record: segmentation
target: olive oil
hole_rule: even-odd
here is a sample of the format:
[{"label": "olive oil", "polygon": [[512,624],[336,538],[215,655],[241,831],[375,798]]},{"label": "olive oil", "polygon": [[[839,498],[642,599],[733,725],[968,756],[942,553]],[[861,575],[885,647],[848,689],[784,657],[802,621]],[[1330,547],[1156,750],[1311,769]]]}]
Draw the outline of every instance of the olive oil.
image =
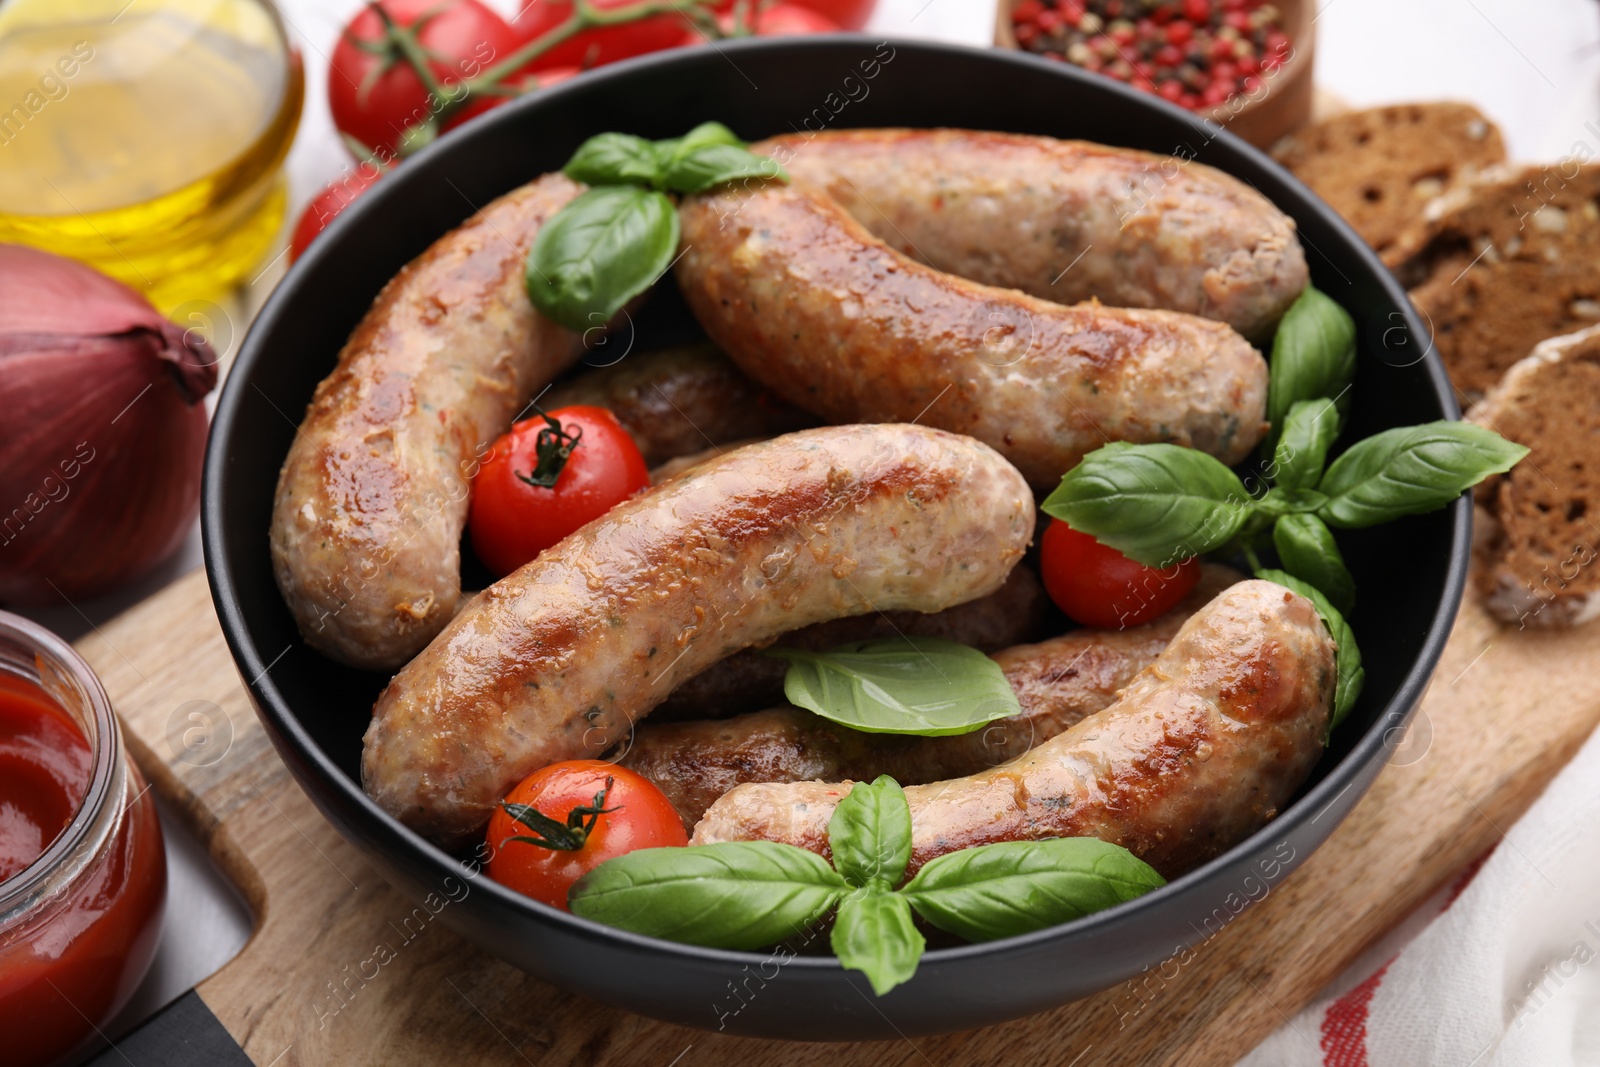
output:
[{"label": "olive oil", "polygon": [[263,264],[282,225],[287,200],[280,167],[298,123],[304,88],[300,64],[269,4],[251,0],[0,0],[0,241],[29,244],[79,259],[143,291],[164,311],[190,299],[217,299]]}]

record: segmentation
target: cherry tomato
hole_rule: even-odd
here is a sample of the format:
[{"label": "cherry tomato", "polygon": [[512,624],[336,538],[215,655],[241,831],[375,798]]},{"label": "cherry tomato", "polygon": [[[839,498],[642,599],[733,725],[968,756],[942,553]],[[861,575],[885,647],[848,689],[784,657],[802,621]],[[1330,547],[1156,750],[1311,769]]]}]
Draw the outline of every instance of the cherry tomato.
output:
[{"label": "cherry tomato", "polygon": [[345,176],[329,185],[309,203],[297,222],[292,235],[289,254],[291,263],[298,259],[315,237],[321,233],[339,214],[381,177],[383,172],[371,163],[363,163]]},{"label": "cherry tomato", "polygon": [[866,23],[875,6],[876,0],[792,0],[794,5],[810,9],[837,26],[850,30],[860,30]]},{"label": "cherry tomato", "polygon": [[[594,759],[559,762],[537,771],[518,785],[491,817],[486,840],[490,855],[487,870],[492,879],[539,901],[564,910],[572,883],[605,861],[640,848],[686,846],[688,838],[682,819],[662,791],[646,778],[626,768]],[[533,838],[545,844],[517,839]]]},{"label": "cherry tomato", "polygon": [[468,525],[472,546],[481,561],[499,576],[510,573],[574,531],[649,485],[649,474],[639,448],[608,409],[577,404],[520,422],[495,443],[474,479]]},{"label": "cherry tomato", "polygon": [[[446,102],[433,96],[390,36],[376,4],[369,4],[344,28],[331,56],[328,83],[330,108],[337,128],[376,152],[395,152],[407,128],[422,125]],[[381,0],[382,10],[396,26],[415,33],[419,46],[427,52],[429,70],[444,89],[453,90],[510,54],[522,43],[518,33],[500,16],[477,0]],[[488,96],[453,116],[446,129],[506,98]]]},{"label": "cherry tomato", "polygon": [[[557,67],[578,67],[585,70],[647,53],[675,47],[680,43],[690,22],[682,13],[667,13],[616,25],[586,29],[530,62],[531,69],[542,70]],[[511,23],[526,44],[567,21],[573,13],[573,0],[538,0],[522,7]],[[635,4],[638,0],[589,0],[597,10],[603,11]]]},{"label": "cherry tomato", "polygon": [[1043,582],[1052,600],[1069,616],[1081,624],[1104,629],[1115,629],[1139,625],[1167,612],[1192,591],[1201,575],[1198,562],[1192,557],[1166,569],[1145,566],[1057,520],[1052,520],[1041,541],[1041,565]]},{"label": "cherry tomato", "polygon": [[[838,32],[839,26],[807,7],[793,3],[778,3],[765,6],[759,10],[750,29],[752,36],[767,37],[790,36],[819,33]],[[733,35],[738,24],[736,13],[731,11],[718,15],[717,22],[724,35]],[[687,31],[681,44],[694,45],[706,43],[709,38],[696,26]]]}]

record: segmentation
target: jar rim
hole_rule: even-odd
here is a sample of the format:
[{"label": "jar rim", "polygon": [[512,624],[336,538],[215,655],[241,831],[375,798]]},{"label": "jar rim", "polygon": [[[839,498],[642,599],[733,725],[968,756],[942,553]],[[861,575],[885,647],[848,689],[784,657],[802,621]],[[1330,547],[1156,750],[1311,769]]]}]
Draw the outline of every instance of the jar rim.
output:
[{"label": "jar rim", "polygon": [[0,885],[0,931],[31,914],[42,902],[59,894],[97,857],[120,823],[126,806],[109,803],[127,791],[120,727],[100,678],[71,644],[41,625],[10,612],[0,611],[0,643],[11,643],[33,654],[37,675],[29,678],[59,703],[60,699],[52,690],[50,672],[79,691],[82,707],[65,709],[79,720],[91,751],[93,769],[87,790],[71,820],[32,863]]}]

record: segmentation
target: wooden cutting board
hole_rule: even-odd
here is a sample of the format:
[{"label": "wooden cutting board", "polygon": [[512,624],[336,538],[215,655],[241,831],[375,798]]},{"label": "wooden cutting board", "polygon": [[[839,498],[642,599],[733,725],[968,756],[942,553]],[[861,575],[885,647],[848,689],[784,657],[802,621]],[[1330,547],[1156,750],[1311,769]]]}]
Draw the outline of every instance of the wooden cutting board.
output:
[{"label": "wooden cutting board", "polygon": [[258,926],[240,956],[198,987],[198,993],[258,1066],[632,1063],[664,1067],[721,1064],[1074,1064],[1231,1064],[1286,1020],[1375,939],[1395,925],[1464,864],[1495,844],[1600,721],[1600,631],[1541,633],[1498,627],[1469,598],[1409,738],[1354,813],[1306,864],[1199,949],[1172,977],[1155,976],[1026,1020],[944,1037],[859,1045],[760,1042],[662,1024],[558,990],[466,946],[419,904],[396,893],[321,817],[291,779],[256,721],[218,627],[203,575],[196,571],[78,644],[107,686],[141,767],[245,892]]}]

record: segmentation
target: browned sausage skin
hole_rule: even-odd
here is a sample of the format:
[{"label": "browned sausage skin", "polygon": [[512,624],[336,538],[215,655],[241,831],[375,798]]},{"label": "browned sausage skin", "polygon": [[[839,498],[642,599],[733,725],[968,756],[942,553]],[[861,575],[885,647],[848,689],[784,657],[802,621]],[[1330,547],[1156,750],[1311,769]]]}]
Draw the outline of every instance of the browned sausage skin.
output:
[{"label": "browned sausage skin", "polygon": [[453,616],[460,596],[459,544],[466,517],[470,481],[493,439],[505,430],[531,394],[577,359],[581,338],[534,313],[523,286],[524,260],[540,225],[582,189],[555,173],[495,201],[436,243],[389,282],[340,354],[337,369],[318,386],[280,474],[269,537],[276,581],[307,643],[336,660],[367,669],[394,669],[424,647]]},{"label": "browned sausage skin", "polygon": [[717,458],[729,451],[770,440],[770,435],[759,436],[732,440],[696,451],[673,457],[651,468],[649,473],[651,485],[658,485],[701,463]]},{"label": "browned sausage skin", "polygon": [[639,726],[618,761],[656,782],[691,827],[722,794],[742,783],[848,779],[865,781],[887,773],[903,785],[921,784],[974,773],[1014,758],[1110,705],[1135,676],[1157,658],[1188,618],[1241,576],[1225,566],[1207,564],[1201,583],[1179,606],[1149,624],[1120,631],[1079,630],[1038,643],[1010,647],[993,655],[1018,696],[1021,712],[966,735],[934,737],[903,736],[857,732],[795,707],[776,707],[723,721],[649,722]]},{"label": "browned sausage skin", "polygon": [[[986,596],[931,614],[912,612],[878,612],[815,624],[780,636],[772,646],[821,650],[845,643],[907,635],[941,637],[992,652],[1029,640],[1038,630],[1048,611],[1047,596],[1036,573],[1025,563],[1014,568],[1000,589]],[[786,663],[749,648],[723,660],[682,683],[652,714],[652,720],[724,718],[782,703]]]},{"label": "browned sausage skin", "polygon": [[1037,488],[1052,486],[1088,452],[1109,440],[1170,442],[1200,449],[1233,464],[1245,458],[1263,434],[1267,364],[1246,341],[1226,325],[1177,312],[1055,305],[1015,291],[982,286],[914,263],[872,236],[832,201],[799,185],[765,184],[686,197],[680,207],[683,252],[675,269],[684,295],[706,332],[745,372],[780,395],[831,422],[914,421],[977,437],[1003,453]]},{"label": "browned sausage skin", "polygon": [[936,611],[997,589],[1032,539],[1035,503],[1022,477],[994,451],[972,439],[914,425],[824,426],[728,453],[620,505],[481,593],[380,694],[364,743],[362,778],[367,792],[385,809],[421,832],[452,841],[477,830],[512,786],[534,770],[559,760],[605,753],[682,680],[734,651],[824,619],[876,610]]},{"label": "browned sausage skin", "polygon": [[880,239],[917,261],[983,284],[1018,290],[1065,305],[1094,298],[1112,306],[1179,310],[1226,322],[1248,338],[1264,340],[1309,279],[1293,221],[1251,187],[1213,168],[1176,158],[1084,142],[966,130],[870,129],[781,136],[751,147],[782,161],[795,181],[819,187]]},{"label": "browned sausage skin", "polygon": [[[1142,672],[1114,704],[1012,762],[974,776],[907,788],[913,827],[912,871],[938,855],[991,842],[1091,835],[1126,847],[1170,879],[1214,857],[1260,828],[1288,802],[1318,760],[1332,707],[1335,674],[1333,642],[1309,601],[1273,583],[1251,580],[1232,587],[1190,619],[1155,663]],[[695,829],[691,844],[758,839],[782,841],[826,854],[828,820],[851,784],[805,783],[738,786],[715,803]]]},{"label": "browned sausage skin", "polygon": [[609,409],[637,443],[648,466],[749,438],[767,437],[816,424],[815,418],[775,397],[747,377],[712,345],[700,344],[627,355],[618,362],[581,373],[552,387],[538,402],[547,410],[575,404],[595,405]]}]

